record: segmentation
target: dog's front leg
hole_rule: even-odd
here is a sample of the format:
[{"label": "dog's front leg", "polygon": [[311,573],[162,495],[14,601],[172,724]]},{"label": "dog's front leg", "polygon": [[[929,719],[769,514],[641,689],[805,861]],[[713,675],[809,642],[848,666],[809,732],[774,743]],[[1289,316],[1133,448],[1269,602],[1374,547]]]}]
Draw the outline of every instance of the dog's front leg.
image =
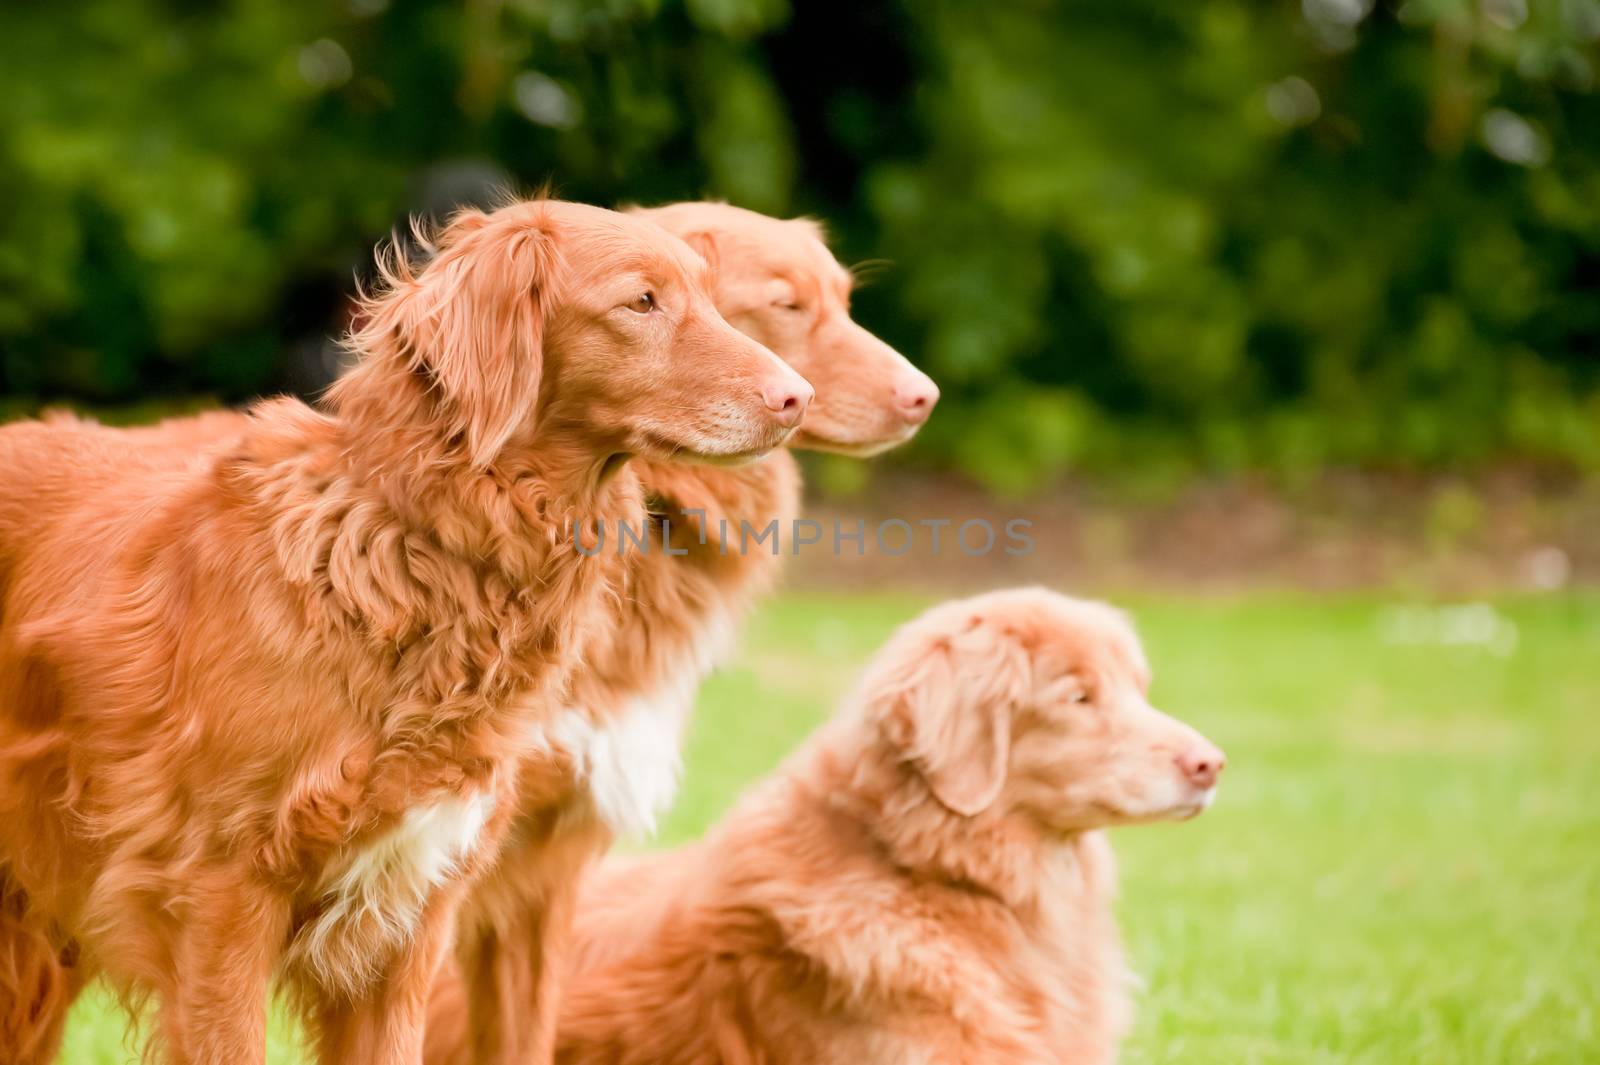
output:
[{"label": "dog's front leg", "polygon": [[8,880],[4,867],[0,865],[0,1061],[20,1065],[47,1065],[56,1061],[68,1011],[82,987],[84,966],[67,964],[62,954],[76,954],[75,946],[65,952],[28,923],[26,893]]},{"label": "dog's front leg", "polygon": [[576,877],[545,878],[536,904],[525,904],[509,912],[469,944],[462,944],[462,969],[468,988],[469,1037],[474,1065],[544,1065],[553,1059],[561,973],[564,967],[576,889]]},{"label": "dog's front leg", "polygon": [[171,985],[161,990],[158,1016],[159,1028],[167,1058],[175,1065],[257,1065],[265,1060],[266,1009],[272,977],[290,921],[289,905],[266,890],[247,888],[230,878],[226,883],[206,883],[204,876],[194,890],[196,903],[175,947],[175,972]]},{"label": "dog's front leg", "polygon": [[458,880],[442,887],[431,896],[411,938],[390,965],[384,977],[358,998],[330,997],[320,1004],[313,1021],[318,1065],[422,1065],[427,1007],[434,978],[450,945],[455,917],[466,891],[466,882]]}]

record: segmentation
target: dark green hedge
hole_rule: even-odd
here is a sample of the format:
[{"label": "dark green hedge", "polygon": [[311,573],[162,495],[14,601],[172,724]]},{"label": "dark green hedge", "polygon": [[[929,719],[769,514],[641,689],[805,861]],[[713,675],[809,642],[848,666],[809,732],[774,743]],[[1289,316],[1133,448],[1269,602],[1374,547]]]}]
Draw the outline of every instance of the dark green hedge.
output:
[{"label": "dark green hedge", "polygon": [[844,257],[883,260],[858,298],[859,314],[939,377],[948,398],[920,448],[923,458],[1019,487],[1072,464],[1306,468],[1328,463],[1441,465],[1515,457],[1565,465],[1600,466],[1600,3],[1589,0],[1323,0],[1080,0],[906,0],[902,3],[760,0],[456,0],[444,4],[387,0],[10,0],[0,11],[0,391],[18,403],[62,397],[103,404],[202,391],[233,399],[299,382],[290,354],[337,326],[349,280],[396,218],[502,173],[526,188],[550,179],[563,195],[605,203],[717,196],[770,212],[813,212],[830,222]]}]

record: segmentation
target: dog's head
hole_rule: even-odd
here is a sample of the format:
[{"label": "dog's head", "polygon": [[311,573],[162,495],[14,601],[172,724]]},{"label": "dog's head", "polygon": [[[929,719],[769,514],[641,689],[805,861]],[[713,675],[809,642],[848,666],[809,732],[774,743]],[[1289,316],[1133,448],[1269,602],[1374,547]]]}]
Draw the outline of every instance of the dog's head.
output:
[{"label": "dog's head", "polygon": [[902,628],[875,660],[864,681],[864,703],[871,722],[920,777],[937,801],[958,815],[1023,816],[1048,832],[1067,833],[1120,824],[1193,817],[1211,804],[1224,754],[1192,728],[1152,707],[1146,699],[1150,675],[1141,646],[1124,614],[1104,604],[1075,600],[1040,589],[1016,589],[941,604]]},{"label": "dog's head", "polygon": [[[708,264],[686,244],[647,220],[578,204],[536,199],[487,212],[466,210],[453,217],[433,244],[431,260],[415,272],[399,260],[388,263],[385,290],[367,302],[354,345],[364,356],[387,351],[424,382],[446,434],[460,440],[472,464],[490,466],[503,449],[538,424],[561,425],[585,437],[597,452],[707,461],[737,461],[755,457],[788,440],[813,393],[801,377],[765,348],[724,322],[711,300]],[[383,400],[341,380],[334,393],[341,403]]]},{"label": "dog's head", "polygon": [[690,202],[634,212],[657,222],[695,247],[712,266],[716,305],[731,324],[773,350],[816,387],[817,396],[792,443],[799,447],[863,456],[877,453],[908,441],[928,418],[940,394],[934,383],[896,351],[852,320],[849,306],[853,277],[829,252],[818,224],[806,219],[780,220],[722,203]]}]

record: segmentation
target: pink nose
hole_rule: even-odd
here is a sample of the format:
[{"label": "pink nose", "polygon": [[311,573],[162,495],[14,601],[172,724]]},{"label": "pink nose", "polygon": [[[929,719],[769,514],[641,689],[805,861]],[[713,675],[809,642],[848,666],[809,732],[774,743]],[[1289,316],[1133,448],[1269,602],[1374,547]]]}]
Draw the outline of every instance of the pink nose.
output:
[{"label": "pink nose", "polygon": [[808,383],[796,377],[791,382],[776,382],[763,385],[761,391],[764,403],[773,414],[774,420],[780,425],[787,428],[798,424],[814,394],[814,390]]},{"label": "pink nose", "polygon": [[931,380],[921,375],[896,384],[892,390],[894,405],[903,420],[910,425],[919,425],[927,420],[940,395],[938,388]]},{"label": "pink nose", "polygon": [[1201,788],[1213,787],[1226,763],[1224,752],[1208,742],[1202,742],[1177,755],[1175,759],[1180,769],[1194,786]]}]

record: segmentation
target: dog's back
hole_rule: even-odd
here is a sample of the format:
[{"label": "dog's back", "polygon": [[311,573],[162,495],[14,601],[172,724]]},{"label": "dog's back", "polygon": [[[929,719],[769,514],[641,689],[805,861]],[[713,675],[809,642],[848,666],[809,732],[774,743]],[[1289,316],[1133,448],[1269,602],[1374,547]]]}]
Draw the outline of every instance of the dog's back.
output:
[{"label": "dog's back", "polygon": [[[165,488],[174,484],[192,464],[192,453],[143,435],[154,430],[120,430],[67,414],[53,414],[40,421],[26,421],[0,426],[0,567],[35,543],[60,537],[83,511],[85,520],[94,520],[85,504],[94,502],[93,516],[119,509],[117,503],[107,506],[108,495],[128,507],[147,509],[155,504]],[[84,536],[85,544],[97,538]]]},{"label": "dog's back", "polygon": [[70,509],[80,492],[96,488],[108,471],[109,448],[100,426],[72,418],[59,417],[47,422],[29,421],[0,426],[0,582],[13,561],[53,518]]},{"label": "dog's back", "polygon": [[51,415],[47,419],[0,426],[0,627],[19,606],[10,599],[19,592],[18,568],[27,560],[29,596],[62,599],[95,591],[115,558],[126,549],[137,526],[196,483],[196,460],[189,453],[158,445],[134,432],[110,428],[69,415]]}]

